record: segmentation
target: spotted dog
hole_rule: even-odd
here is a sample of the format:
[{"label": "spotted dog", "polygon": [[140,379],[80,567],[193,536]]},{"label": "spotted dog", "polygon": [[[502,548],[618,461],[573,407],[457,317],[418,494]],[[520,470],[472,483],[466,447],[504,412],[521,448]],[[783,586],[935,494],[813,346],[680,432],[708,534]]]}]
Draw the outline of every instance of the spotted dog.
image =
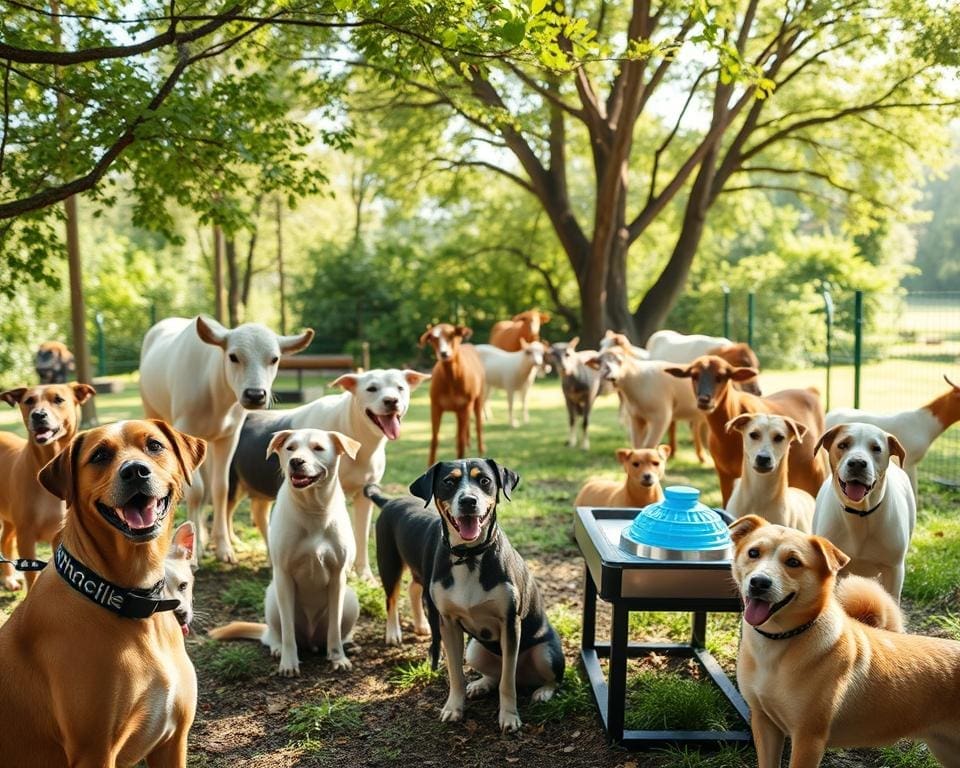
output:
[{"label": "spotted dog", "polygon": [[[503,731],[515,731],[522,725],[517,710],[517,685],[534,689],[532,701],[548,701],[563,678],[564,659],[559,638],[547,619],[535,580],[497,523],[497,506],[501,492],[507,500],[519,481],[519,475],[489,459],[471,459],[437,463],[409,486],[413,497],[385,498],[377,486],[368,486],[365,493],[383,510],[376,523],[377,561],[387,600],[387,643],[399,643],[401,638],[397,601],[403,570],[410,569],[415,586],[410,593],[418,630],[425,629],[420,602],[421,593],[432,637],[431,656],[436,669],[442,640],[450,682],[449,695],[441,711],[441,721],[461,721],[466,699],[480,696],[499,686],[500,705],[499,724]],[[483,676],[467,685],[463,669],[464,660]],[[464,653],[464,631],[471,637]],[[424,509],[432,500],[436,509]]]}]

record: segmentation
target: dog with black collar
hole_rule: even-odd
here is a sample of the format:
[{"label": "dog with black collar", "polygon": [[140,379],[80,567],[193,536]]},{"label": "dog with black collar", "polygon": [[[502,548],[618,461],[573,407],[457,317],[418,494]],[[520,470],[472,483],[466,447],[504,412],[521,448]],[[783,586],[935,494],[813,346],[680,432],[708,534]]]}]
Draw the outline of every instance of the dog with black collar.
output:
[{"label": "dog with black collar", "polygon": [[[377,562],[387,601],[387,643],[400,643],[398,597],[403,570],[410,569],[416,587],[411,590],[411,602],[419,629],[423,629],[421,594],[432,636],[431,663],[436,669],[441,640],[444,648],[449,680],[449,695],[441,711],[441,721],[462,721],[466,698],[476,698],[499,687],[499,725],[504,732],[517,731],[522,725],[517,709],[517,686],[533,688],[532,701],[549,700],[564,676],[564,658],[559,637],[547,619],[536,581],[497,523],[497,507],[501,492],[508,502],[520,476],[492,460],[476,458],[436,463],[409,486],[413,497],[385,498],[377,486],[368,486],[365,492],[382,510],[376,524]],[[464,661],[483,676],[467,684],[463,669]],[[464,649],[464,633],[471,635]]]}]

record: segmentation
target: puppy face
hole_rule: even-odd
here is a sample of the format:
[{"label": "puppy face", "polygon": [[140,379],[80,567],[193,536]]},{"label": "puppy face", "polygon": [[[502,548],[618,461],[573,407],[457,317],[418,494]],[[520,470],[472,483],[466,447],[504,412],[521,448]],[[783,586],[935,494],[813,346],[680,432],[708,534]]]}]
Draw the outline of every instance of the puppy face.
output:
[{"label": "puppy face", "polygon": [[211,319],[198,316],[196,323],[197,333],[204,342],[221,348],[224,352],[224,375],[238,402],[246,409],[257,410],[268,406],[271,399],[272,384],[276,377],[281,354],[292,354],[307,347],[315,334],[311,329],[295,336],[279,336],[265,326],[255,323],[247,323],[230,330]]},{"label": "puppy face", "polygon": [[823,434],[817,444],[817,451],[821,446],[828,451],[834,489],[838,497],[846,504],[862,504],[875,489],[882,488],[885,475],[891,456],[897,456],[902,464],[906,454],[898,439],[876,426],[863,423],[839,424]]},{"label": "puppy face", "polygon": [[472,335],[472,329],[459,325],[454,326],[448,323],[442,323],[435,325],[430,325],[421,337],[419,343],[421,347],[428,343],[433,348],[438,362],[446,362],[452,360],[456,355],[461,343],[468,340]]},{"label": "puppy face", "polygon": [[76,516],[78,525],[89,531],[98,531],[97,537],[121,536],[135,543],[154,541],[167,528],[170,512],[195,468],[202,462],[207,447],[204,441],[182,433],[160,420],[119,422],[80,433],[67,448],[41,470],[39,480],[48,491],[65,500]]},{"label": "puppy face", "polygon": [[0,393],[0,398],[12,406],[19,405],[23,422],[27,429],[30,441],[41,446],[63,438],[71,438],[75,433],[80,421],[80,406],[95,395],[95,390],[90,385],[73,382],[69,384],[44,385],[26,388],[19,388]]},{"label": "puppy face", "polygon": [[575,337],[568,342],[561,342],[551,344],[546,355],[553,360],[560,375],[568,377],[576,374],[580,364],[579,356],[576,353],[576,347],[579,341],[579,337]]},{"label": "puppy face", "polygon": [[373,370],[360,374],[345,374],[333,382],[333,386],[340,386],[351,393],[367,419],[389,440],[396,440],[400,435],[400,426],[409,406],[411,392],[424,381],[431,379],[430,375],[411,370],[388,369],[390,370]]},{"label": "puppy face", "polygon": [[667,373],[679,378],[690,378],[697,398],[697,408],[708,413],[716,409],[718,401],[732,382],[743,382],[754,378],[759,374],[755,369],[735,367],[722,358],[710,354],[698,358],[685,368],[673,367],[665,369]]},{"label": "puppy face", "polygon": [[193,619],[193,597],[194,575],[192,567],[192,561],[195,542],[195,531],[192,523],[188,521],[176,528],[170,548],[164,561],[164,598],[179,600],[180,604],[173,612],[185,636],[189,634],[189,626]]},{"label": "puppy face", "polygon": [[749,515],[734,522],[729,528],[735,545],[735,554],[732,571],[744,603],[744,620],[753,626],[775,631],[791,629],[813,619],[822,611],[834,587],[836,574],[850,559],[825,538],[806,534],[791,528],[770,524],[758,516]]},{"label": "puppy face", "polygon": [[486,533],[495,520],[495,513],[500,491],[509,500],[509,494],[519,481],[519,476],[508,468],[499,466],[492,459],[467,459],[458,461],[440,462],[434,465],[410,486],[411,493],[428,503],[433,498],[447,528],[450,540],[454,545],[478,543],[486,538]]},{"label": "puppy face", "polygon": [[659,484],[665,473],[667,459],[671,453],[670,445],[659,445],[656,449],[619,449],[616,454],[629,478],[645,487],[652,487]]},{"label": "puppy face", "polygon": [[787,454],[791,443],[801,441],[807,430],[804,426],[787,417],[767,414],[742,414],[726,424],[726,432],[737,431],[742,434],[744,454],[749,466],[757,473],[764,474],[776,471]]},{"label": "puppy face", "polygon": [[316,484],[324,484],[336,478],[340,455],[346,453],[350,458],[355,459],[361,443],[338,432],[315,429],[302,429],[275,432],[267,450],[266,458],[275,453],[279,456],[281,468],[290,486],[297,490],[304,490]]}]

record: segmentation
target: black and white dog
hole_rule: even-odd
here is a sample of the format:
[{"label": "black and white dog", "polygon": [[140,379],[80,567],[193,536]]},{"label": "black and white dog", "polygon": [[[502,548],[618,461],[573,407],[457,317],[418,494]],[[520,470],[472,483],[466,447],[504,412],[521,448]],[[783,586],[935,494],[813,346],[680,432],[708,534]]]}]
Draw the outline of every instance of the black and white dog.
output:
[{"label": "black and white dog", "polygon": [[[382,510],[376,524],[377,561],[387,600],[387,643],[400,643],[400,629],[397,602],[403,570],[410,568],[416,588],[410,590],[416,625],[424,626],[419,598],[422,593],[432,635],[431,656],[434,669],[438,664],[440,640],[444,648],[450,685],[448,698],[441,711],[441,721],[461,721],[466,698],[480,696],[499,686],[500,703],[499,722],[502,731],[515,731],[522,725],[517,710],[517,685],[534,689],[532,701],[547,701],[563,678],[564,658],[559,637],[549,623],[534,579],[497,524],[497,505],[501,491],[506,499],[520,480],[517,474],[489,459],[466,459],[435,464],[409,487],[414,497],[386,498],[374,484],[364,491]],[[464,631],[471,637],[466,649],[466,662],[483,676],[467,685],[464,674]],[[424,509],[433,500],[436,510]]]}]

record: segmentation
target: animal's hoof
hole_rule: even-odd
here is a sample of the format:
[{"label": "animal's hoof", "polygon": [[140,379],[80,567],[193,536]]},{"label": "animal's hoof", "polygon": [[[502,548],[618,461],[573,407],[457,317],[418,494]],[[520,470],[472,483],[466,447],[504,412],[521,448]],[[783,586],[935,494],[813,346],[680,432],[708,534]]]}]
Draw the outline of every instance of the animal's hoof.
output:
[{"label": "animal's hoof", "polygon": [[517,713],[506,713],[501,711],[499,715],[499,722],[502,733],[509,733],[517,731],[521,728],[522,723]]},{"label": "animal's hoof", "polygon": [[546,685],[534,691],[531,697],[531,702],[546,702],[552,698],[556,690],[555,686]]},{"label": "animal's hoof", "polygon": [[466,697],[471,699],[480,697],[487,694],[494,689],[495,684],[485,678],[481,678],[468,684],[466,688]]},{"label": "animal's hoof", "polygon": [[334,671],[348,671],[352,669],[352,664],[346,656],[339,656],[341,657],[331,658],[329,660]]},{"label": "animal's hoof", "polygon": [[462,720],[463,716],[463,706],[457,707],[445,705],[441,712],[440,718],[442,722],[457,722]]},{"label": "animal's hoof", "polygon": [[13,577],[3,578],[2,584],[4,589],[8,591],[18,591],[22,588],[22,584],[17,578]]}]

